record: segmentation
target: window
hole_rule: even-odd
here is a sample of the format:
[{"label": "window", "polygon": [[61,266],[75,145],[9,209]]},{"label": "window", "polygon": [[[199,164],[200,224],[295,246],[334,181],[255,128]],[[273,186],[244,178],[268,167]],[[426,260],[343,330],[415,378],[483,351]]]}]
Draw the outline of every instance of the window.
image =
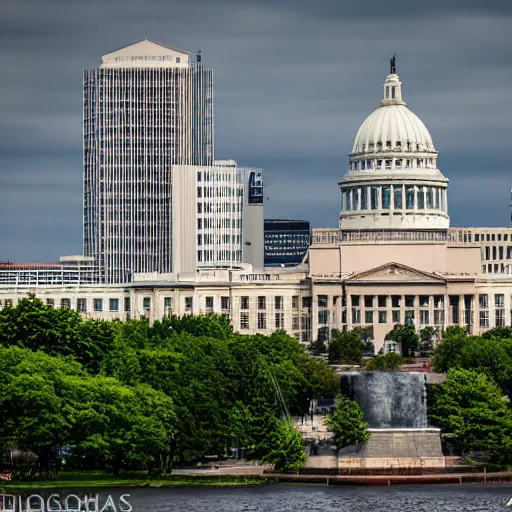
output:
[{"label": "window", "polygon": [[328,307],[328,296],[326,295],[318,295],[318,307],[320,308],[324,308]]},{"label": "window", "polygon": [[408,325],[414,325],[414,310],[406,310],[405,313],[405,324]]},{"label": "window", "polygon": [[193,299],[192,297],[185,297],[185,310],[191,311],[190,310],[192,309],[192,305]]},{"label": "window", "polygon": [[496,319],[495,326],[498,327],[504,327],[505,325],[505,310],[503,309],[496,309],[495,312],[495,321]]},{"label": "window", "polygon": [[295,316],[292,316],[292,330],[299,330],[299,318],[297,315],[293,315]]},{"label": "window", "polygon": [[243,329],[249,329],[249,313],[247,312],[241,312],[240,315],[240,328]]},{"label": "window", "polygon": [[361,306],[360,305],[360,296],[352,295],[351,298],[352,306],[357,307]]},{"label": "window", "polygon": [[400,311],[392,311],[392,322],[395,323],[400,323]]},{"label": "window", "polygon": [[378,298],[378,307],[381,308],[385,308],[387,305],[387,296],[379,295]]},{"label": "window", "polygon": [[427,310],[421,310],[420,313],[420,324],[423,325],[428,325],[430,322],[429,311]]},{"label": "window", "polygon": [[259,310],[263,310],[266,309],[266,297],[264,296],[258,296],[258,308]]},{"label": "window", "polygon": [[120,311],[119,310],[119,299],[115,298],[110,298],[109,301],[109,311],[114,312]]},{"label": "window", "polygon": [[409,209],[414,209],[414,187],[406,187],[406,208]]},{"label": "window", "polygon": [[82,313],[86,313],[87,311],[87,299],[83,298],[78,298],[76,304],[76,308],[78,312]]},{"label": "window", "polygon": [[420,307],[429,307],[429,296],[421,296],[420,294],[419,299],[419,303]]},{"label": "window", "polygon": [[365,323],[368,324],[372,324],[373,322],[373,311],[365,311]]},{"label": "window", "polygon": [[[50,307],[54,307],[55,304],[54,299],[50,298],[47,298],[46,301],[46,305]],[[7,304],[7,299],[6,301],[6,306]]]},{"label": "window", "polygon": [[164,309],[167,311],[172,308],[172,302],[173,304],[172,297],[164,297]]},{"label": "window", "polygon": [[403,207],[402,194],[402,188],[401,186],[397,187],[395,185],[394,190],[394,209],[402,209]]},{"label": "window", "polygon": [[379,311],[378,314],[378,321],[383,324],[387,323],[387,312],[385,311]]},{"label": "window", "polygon": [[321,324],[328,324],[329,320],[329,311],[327,310],[322,310],[318,311],[318,323]]},{"label": "window", "polygon": [[97,312],[101,312],[103,309],[103,300],[98,298],[95,298],[93,302],[94,302],[94,311]]},{"label": "window", "polygon": [[63,308],[70,309],[71,307],[71,300],[67,298],[62,298],[60,302],[60,307]]},{"label": "window", "polygon": [[125,297],[124,300],[124,311],[126,312],[130,312],[130,297]]},{"label": "window", "polygon": [[209,296],[205,298],[205,302],[206,310],[210,312],[213,311],[214,302],[214,298],[210,296]]},{"label": "window", "polygon": [[230,309],[230,297],[228,296],[222,296],[221,299],[221,309],[224,311],[226,311]]},{"label": "window", "polygon": [[360,324],[360,310],[358,309],[354,309],[353,307],[352,312],[352,323],[355,324]]},{"label": "window", "polygon": [[311,297],[302,297],[302,308],[307,308],[307,309],[311,308]]},{"label": "window", "polygon": [[143,300],[143,309],[144,311],[148,311],[150,309],[151,305],[151,298],[149,297],[144,297]]},{"label": "window", "polygon": [[297,296],[292,296],[292,309],[298,309],[299,305],[299,297]]},{"label": "window", "polygon": [[384,186],[386,187],[382,187],[382,208],[385,209],[389,209],[390,207],[391,190],[389,186]]},{"label": "window", "polygon": [[401,296],[393,295],[392,298],[392,306],[393,308],[397,308],[401,307]]},{"label": "window", "polygon": [[257,328],[260,329],[266,329],[266,313],[258,312],[257,321]]},{"label": "window", "polygon": [[414,296],[408,295],[406,295],[405,298],[405,307],[414,307]]},{"label": "window", "polygon": [[479,306],[481,309],[485,309],[489,307],[488,302],[488,295],[486,294],[482,294],[480,295],[479,296]]},{"label": "window", "polygon": [[278,310],[282,310],[283,308],[283,297],[281,296],[275,296],[275,301],[274,299],[275,305],[275,309]]},{"label": "window", "polygon": [[498,308],[503,308],[504,306],[504,295],[502,294],[495,294],[495,307]]},{"label": "window", "polygon": [[245,296],[244,296],[240,298],[240,309],[243,310],[248,310],[249,308],[249,297]]},{"label": "window", "polygon": [[434,308],[437,309],[443,309],[444,307],[444,298],[445,297],[437,295],[439,296],[434,296]]},{"label": "window", "polygon": [[275,329],[283,329],[284,327],[284,313],[280,312],[276,312],[278,313],[275,313]]},{"label": "window", "polygon": [[361,210],[367,210],[368,204],[368,190],[366,187],[361,189]]},{"label": "window", "polygon": [[372,308],[373,306],[373,302],[374,296],[365,295],[364,298],[364,304],[365,308]]},{"label": "window", "polygon": [[480,328],[488,328],[489,326],[489,311],[480,311],[479,314],[479,322]]},{"label": "window", "polygon": [[371,209],[373,210],[377,210],[378,208],[378,191],[379,187],[373,186],[372,186],[370,190],[371,192]]},{"label": "window", "polygon": [[417,197],[418,205],[418,209],[423,209],[425,208],[424,193],[423,188],[421,188],[418,190]]}]

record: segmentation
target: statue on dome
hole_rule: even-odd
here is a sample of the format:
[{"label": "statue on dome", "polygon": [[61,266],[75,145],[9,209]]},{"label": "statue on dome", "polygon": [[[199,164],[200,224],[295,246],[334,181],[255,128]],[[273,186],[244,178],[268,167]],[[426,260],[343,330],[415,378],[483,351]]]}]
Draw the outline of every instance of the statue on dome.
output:
[{"label": "statue on dome", "polygon": [[390,73],[392,74],[396,74],[396,56],[395,53],[390,61]]}]

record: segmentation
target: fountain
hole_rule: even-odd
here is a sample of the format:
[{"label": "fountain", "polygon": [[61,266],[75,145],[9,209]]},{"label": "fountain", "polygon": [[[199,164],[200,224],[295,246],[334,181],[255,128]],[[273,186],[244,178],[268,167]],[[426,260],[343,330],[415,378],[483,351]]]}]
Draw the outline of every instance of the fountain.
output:
[{"label": "fountain", "polygon": [[365,421],[369,424],[370,440],[361,447],[353,447],[340,451],[339,468],[392,469],[401,468],[442,468],[446,464],[441,450],[440,429],[428,427],[426,404],[426,374],[415,372],[377,372],[351,372],[341,373],[341,392],[358,402],[363,411]]}]

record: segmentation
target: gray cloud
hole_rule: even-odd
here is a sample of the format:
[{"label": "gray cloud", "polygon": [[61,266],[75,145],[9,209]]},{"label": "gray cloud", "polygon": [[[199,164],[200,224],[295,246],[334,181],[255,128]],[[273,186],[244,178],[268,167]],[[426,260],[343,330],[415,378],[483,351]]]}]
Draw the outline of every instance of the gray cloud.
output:
[{"label": "gray cloud", "polygon": [[512,109],[510,52],[512,3],[500,1],[459,0],[433,0],[428,2],[311,0],[172,0],[2,0],[0,11],[0,177],[0,235],[3,242],[0,259],[53,260],[60,254],[81,252],[81,125],[82,69],[99,66],[102,54],[144,38],[192,51],[203,50],[205,64],[214,68],[216,85],[216,153],[218,158],[231,157],[244,164],[263,168],[267,189],[266,216],[309,218],[314,226],[336,226],[339,207],[337,182],[347,169],[347,155],[358,127],[380,101],[390,55],[397,53],[398,71],[404,84],[404,96],[411,109],[425,122],[440,153],[440,168],[450,179],[450,212],[453,225],[507,225],[508,217],[510,113]]}]

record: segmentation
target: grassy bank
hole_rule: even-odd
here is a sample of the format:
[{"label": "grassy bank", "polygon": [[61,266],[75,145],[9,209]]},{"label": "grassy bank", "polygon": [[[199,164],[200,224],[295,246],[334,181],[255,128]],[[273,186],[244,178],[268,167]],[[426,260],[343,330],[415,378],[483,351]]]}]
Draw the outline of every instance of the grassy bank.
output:
[{"label": "grassy bank", "polygon": [[129,473],[116,476],[103,472],[60,472],[56,480],[41,480],[25,482],[14,482],[4,481],[0,483],[0,491],[7,493],[21,493],[28,490],[41,489],[65,489],[90,488],[137,487],[148,487],[155,488],[168,487],[241,486],[261,484],[269,480],[257,476],[203,475],[167,475],[151,478],[139,472]]}]

